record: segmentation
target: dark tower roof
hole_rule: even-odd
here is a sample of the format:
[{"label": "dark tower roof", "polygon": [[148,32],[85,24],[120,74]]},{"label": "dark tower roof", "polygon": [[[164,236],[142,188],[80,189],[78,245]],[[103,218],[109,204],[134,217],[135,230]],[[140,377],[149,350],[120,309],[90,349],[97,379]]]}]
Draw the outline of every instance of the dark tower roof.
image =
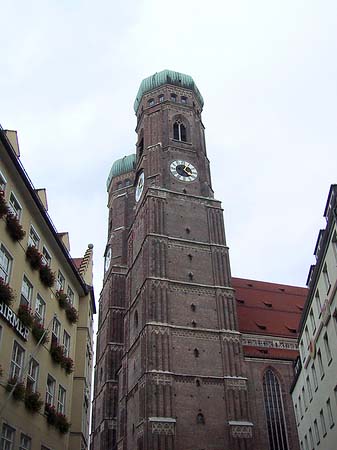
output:
[{"label": "dark tower roof", "polygon": [[169,70],[162,70],[164,71],[158,72],[151,76],[146,78],[141,82],[134,104],[134,109],[136,113],[138,109],[139,105],[144,94],[162,85],[169,84],[186,88],[192,90],[195,94],[202,108],[204,104],[203,99],[192,77],[188,75],[182,73]]},{"label": "dark tower roof", "polygon": [[132,154],[125,156],[115,161],[112,166],[108,177],[106,185],[107,185],[107,190],[109,190],[110,185],[113,178],[120,175],[130,172],[134,170],[136,158],[136,154]]}]

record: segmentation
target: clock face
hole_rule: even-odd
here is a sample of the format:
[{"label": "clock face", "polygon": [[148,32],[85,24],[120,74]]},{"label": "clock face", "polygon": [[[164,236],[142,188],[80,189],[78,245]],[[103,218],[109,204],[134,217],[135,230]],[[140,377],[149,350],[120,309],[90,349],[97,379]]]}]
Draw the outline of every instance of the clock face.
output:
[{"label": "clock face", "polygon": [[144,187],[144,173],[143,171],[139,174],[137,184],[136,186],[135,197],[136,202],[138,202],[141,197]]},{"label": "clock face", "polygon": [[194,181],[197,177],[197,171],[195,167],[190,163],[186,161],[180,160],[174,160],[170,165],[170,170],[173,175],[179,180],[181,181],[188,182]]},{"label": "clock face", "polygon": [[105,265],[104,263],[105,273],[109,268],[111,260],[111,256],[112,252],[111,251],[111,247],[109,247],[109,249],[107,251],[105,258]]}]

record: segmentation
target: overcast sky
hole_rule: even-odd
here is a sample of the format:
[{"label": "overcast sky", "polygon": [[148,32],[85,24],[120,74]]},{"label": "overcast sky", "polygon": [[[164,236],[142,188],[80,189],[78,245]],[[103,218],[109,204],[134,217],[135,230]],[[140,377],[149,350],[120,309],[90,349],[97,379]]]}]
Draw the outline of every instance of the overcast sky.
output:
[{"label": "overcast sky", "polygon": [[0,123],[5,128],[18,130],[22,161],[36,187],[47,187],[50,214],[59,231],[70,231],[72,257],[82,255],[90,242],[94,243],[96,299],[102,286],[103,256],[107,233],[106,180],[113,161],[135,151],[136,138],[133,104],[141,79],[165,68],[192,75],[205,101],[203,119],[206,129],[206,140],[216,198],[222,201],[233,276],[299,285],[305,285],[318,230],[325,225],[322,216],[330,184],[337,182],[337,56],[337,2],[332,0],[230,0],[215,1],[185,0],[165,2],[160,0],[90,1],[70,0],[12,1],[1,4]]}]

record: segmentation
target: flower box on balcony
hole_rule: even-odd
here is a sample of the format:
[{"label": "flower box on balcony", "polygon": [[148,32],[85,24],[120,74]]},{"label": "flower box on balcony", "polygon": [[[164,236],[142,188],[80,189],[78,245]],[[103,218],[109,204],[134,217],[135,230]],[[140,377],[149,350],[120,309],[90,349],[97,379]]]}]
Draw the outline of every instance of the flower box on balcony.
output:
[{"label": "flower box on balcony", "polygon": [[76,309],[73,306],[69,305],[68,306],[65,311],[66,311],[66,315],[68,320],[72,323],[76,323],[78,320],[78,313]]},{"label": "flower box on balcony", "polygon": [[64,414],[58,413],[57,412],[56,426],[61,433],[64,434],[68,432],[70,428],[71,425],[67,418]]},{"label": "flower box on balcony", "polygon": [[58,301],[61,308],[65,309],[68,305],[68,298],[67,294],[64,293],[63,290],[59,290],[57,291],[56,292],[56,297]]},{"label": "flower box on balcony", "polygon": [[15,241],[20,241],[24,238],[25,234],[25,232],[16,216],[12,213],[7,213],[6,218],[6,227],[9,234],[11,238]]},{"label": "flower box on balcony", "polygon": [[[12,395],[14,399],[20,401],[24,400],[25,394],[25,387],[23,383],[21,382],[17,382],[17,378],[10,378],[7,383],[6,388],[7,391],[10,392],[13,390],[13,394]],[[14,391],[13,389],[14,386]]]},{"label": "flower box on balcony", "polygon": [[41,268],[42,264],[42,256],[41,254],[35,246],[29,245],[27,248],[26,253],[26,257],[29,262],[31,267],[33,270],[37,270]]},{"label": "flower box on balcony", "polygon": [[51,425],[56,425],[57,421],[57,415],[56,410],[54,406],[46,403],[45,406],[45,411],[47,418],[47,422]]},{"label": "flower box on balcony", "polygon": [[48,333],[41,323],[39,323],[37,319],[34,319],[32,326],[32,334],[37,342],[39,342],[42,337],[41,344],[44,344],[48,342],[49,336],[48,338]]},{"label": "flower box on balcony", "polygon": [[61,364],[62,360],[63,362],[64,355],[64,351],[62,346],[56,344],[52,344],[50,349],[50,353],[52,358],[56,363]]},{"label": "flower box on balcony", "polygon": [[23,304],[19,306],[18,314],[17,314],[22,323],[26,326],[30,328],[32,325],[34,321],[34,317],[31,310],[29,306]]},{"label": "flower box on balcony", "polygon": [[55,280],[55,276],[53,272],[51,270],[48,265],[42,265],[40,269],[40,279],[43,284],[47,287],[53,287]]},{"label": "flower box on balcony", "polygon": [[26,391],[25,400],[25,405],[27,409],[34,413],[36,413],[40,411],[43,404],[43,402],[40,398],[40,393],[36,392]]},{"label": "flower box on balcony", "polygon": [[65,370],[68,375],[74,371],[74,363],[71,357],[64,356],[61,362],[61,368],[62,366]]},{"label": "flower box on balcony", "polygon": [[4,282],[3,278],[0,278],[0,302],[2,302],[9,306],[13,303],[14,297],[14,293],[12,289],[9,285],[9,284]]}]

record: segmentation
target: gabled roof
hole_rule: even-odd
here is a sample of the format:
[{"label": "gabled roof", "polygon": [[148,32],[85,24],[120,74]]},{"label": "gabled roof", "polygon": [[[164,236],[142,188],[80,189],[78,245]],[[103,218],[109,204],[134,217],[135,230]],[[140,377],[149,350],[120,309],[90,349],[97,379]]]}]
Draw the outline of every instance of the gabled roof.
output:
[{"label": "gabled roof", "polygon": [[239,325],[239,332],[244,333],[283,337],[297,339],[297,332],[302,312],[306,299],[308,290],[305,288],[279,284],[260,281],[237,278],[232,278],[232,285],[236,292],[235,294]]}]

